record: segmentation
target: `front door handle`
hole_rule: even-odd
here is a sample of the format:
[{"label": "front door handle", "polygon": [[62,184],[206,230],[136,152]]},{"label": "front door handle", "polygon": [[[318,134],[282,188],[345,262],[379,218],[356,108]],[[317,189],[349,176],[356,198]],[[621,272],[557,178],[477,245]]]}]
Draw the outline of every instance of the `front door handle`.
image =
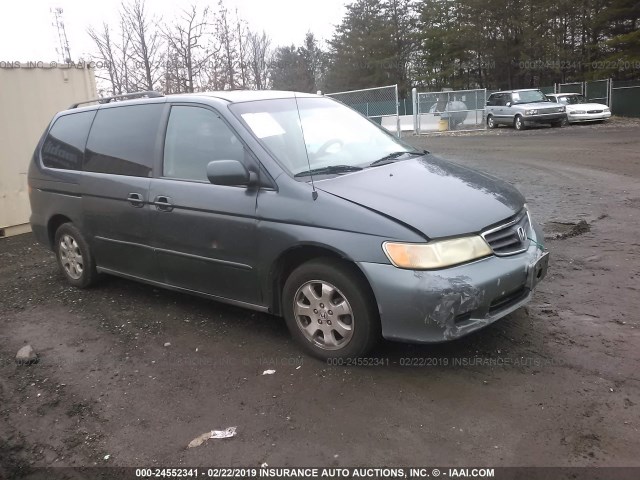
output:
[{"label": "front door handle", "polygon": [[127,200],[133,207],[140,208],[144,206],[144,202],[143,199],[142,194],[136,193],[129,193]]},{"label": "front door handle", "polygon": [[171,202],[171,198],[167,196],[157,196],[154,201],[154,205],[156,206],[157,210],[168,212],[172,211],[173,210],[173,206]]}]

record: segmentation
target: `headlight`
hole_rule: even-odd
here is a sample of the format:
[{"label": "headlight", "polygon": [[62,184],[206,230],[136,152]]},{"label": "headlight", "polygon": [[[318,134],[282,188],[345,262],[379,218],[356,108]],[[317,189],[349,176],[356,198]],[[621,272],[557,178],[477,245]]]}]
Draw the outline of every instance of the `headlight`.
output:
[{"label": "headlight", "polygon": [[532,109],[530,110],[525,110],[525,115],[534,115],[538,113],[538,110],[536,109]]},{"label": "headlight", "polygon": [[586,111],[582,110],[576,110],[570,113],[577,114],[586,114]]},{"label": "headlight", "polygon": [[387,242],[383,243],[383,250],[394,266],[401,268],[422,270],[423,269],[439,269],[475,260],[492,254],[492,250],[481,236],[471,236],[420,244]]},{"label": "headlight", "polygon": [[563,106],[559,108],[558,111],[561,112],[565,112],[566,109],[567,108]]},{"label": "headlight", "polygon": [[606,112],[610,112],[610,108],[604,108],[604,110],[602,111]]}]

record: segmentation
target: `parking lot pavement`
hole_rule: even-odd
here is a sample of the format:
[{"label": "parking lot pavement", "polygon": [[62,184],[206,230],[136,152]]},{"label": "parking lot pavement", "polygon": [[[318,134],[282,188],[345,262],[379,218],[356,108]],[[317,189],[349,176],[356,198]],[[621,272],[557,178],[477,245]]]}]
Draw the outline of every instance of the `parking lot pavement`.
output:
[{"label": "parking lot pavement", "polygon": [[[503,178],[515,184],[527,197],[532,214],[546,227],[551,269],[532,303],[482,331],[452,343],[429,346],[383,343],[374,353],[378,366],[329,365],[303,356],[291,340],[281,319],[106,276],[97,287],[82,292],[66,286],[58,272],[53,257],[28,235],[0,240],[0,477],[36,465],[257,466],[266,461],[271,466],[438,465],[510,466],[515,465],[640,465],[640,411],[639,284],[640,138],[638,127],[614,124],[512,132],[504,128],[486,135],[410,137],[409,141],[444,157]],[[237,426],[235,438],[209,440],[199,447],[187,449],[189,442],[208,430]],[[27,342],[41,355],[38,365],[16,366],[13,356]]]}]

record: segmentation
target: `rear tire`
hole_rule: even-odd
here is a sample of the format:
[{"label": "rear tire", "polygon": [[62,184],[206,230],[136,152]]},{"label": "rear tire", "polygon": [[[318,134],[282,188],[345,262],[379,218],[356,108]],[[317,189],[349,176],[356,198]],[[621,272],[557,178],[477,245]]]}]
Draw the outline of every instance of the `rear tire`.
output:
[{"label": "rear tire", "polygon": [[497,125],[496,124],[493,115],[489,115],[487,118],[487,127],[490,129],[495,129]]},{"label": "rear tire", "polygon": [[86,288],[95,283],[98,276],[93,256],[87,243],[80,231],[71,223],[65,223],[58,228],[55,235],[54,249],[60,269],[69,284],[79,288]]},{"label": "rear tire", "polygon": [[525,128],[524,122],[522,116],[520,115],[516,115],[516,116],[514,119],[514,128],[519,131],[524,130]]},{"label": "rear tire", "polygon": [[286,280],[282,295],[283,312],[288,327],[295,340],[311,355],[324,360],[335,358],[355,358],[363,355],[372,349],[380,337],[380,321],[376,302],[367,284],[358,273],[355,266],[342,261],[330,258],[320,258],[306,262],[294,270]]}]

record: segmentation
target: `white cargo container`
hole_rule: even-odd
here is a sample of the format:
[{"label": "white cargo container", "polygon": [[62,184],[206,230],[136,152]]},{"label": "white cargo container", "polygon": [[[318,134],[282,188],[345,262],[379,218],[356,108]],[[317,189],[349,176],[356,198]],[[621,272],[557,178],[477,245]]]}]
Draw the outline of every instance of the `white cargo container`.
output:
[{"label": "white cargo container", "polygon": [[94,69],[64,66],[51,68],[47,65],[37,64],[17,64],[0,62],[0,237],[29,231],[29,223],[30,210],[28,197],[27,172],[32,154],[39,139],[54,114],[74,103],[97,97]]}]

